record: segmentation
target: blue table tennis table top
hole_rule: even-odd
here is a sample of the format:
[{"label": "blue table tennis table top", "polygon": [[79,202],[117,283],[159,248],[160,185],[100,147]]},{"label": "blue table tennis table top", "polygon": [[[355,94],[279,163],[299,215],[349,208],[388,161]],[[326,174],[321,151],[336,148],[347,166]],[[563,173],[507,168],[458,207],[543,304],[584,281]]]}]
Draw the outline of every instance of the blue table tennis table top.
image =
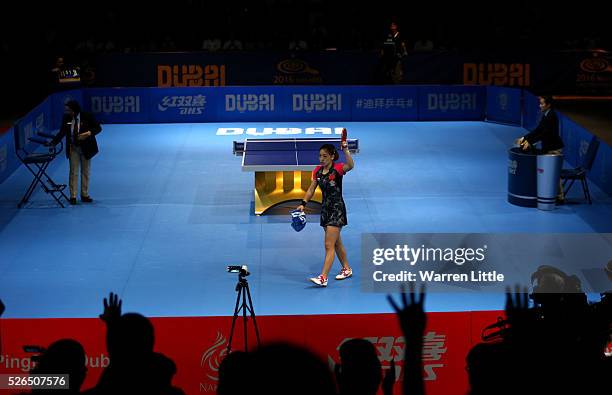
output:
[{"label": "blue table tennis table top", "polygon": [[[338,162],[345,162],[345,156],[340,147],[341,139],[307,138],[297,139],[246,139],[242,147],[237,148],[235,142],[235,151],[243,152],[242,165],[242,171],[310,171],[320,164],[319,159],[319,153],[320,147],[324,144],[331,144],[335,146],[339,154]],[[358,140],[348,140],[350,150],[354,152],[358,152]]]}]

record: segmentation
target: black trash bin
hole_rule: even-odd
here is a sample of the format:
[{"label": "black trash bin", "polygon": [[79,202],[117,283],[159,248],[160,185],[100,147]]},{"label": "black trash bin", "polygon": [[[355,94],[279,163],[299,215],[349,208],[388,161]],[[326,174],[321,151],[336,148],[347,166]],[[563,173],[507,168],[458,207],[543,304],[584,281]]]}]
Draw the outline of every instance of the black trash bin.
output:
[{"label": "black trash bin", "polygon": [[515,205],[525,207],[538,207],[537,192],[537,175],[536,171],[537,165],[537,155],[524,152],[519,147],[515,147],[508,150],[508,202]]}]

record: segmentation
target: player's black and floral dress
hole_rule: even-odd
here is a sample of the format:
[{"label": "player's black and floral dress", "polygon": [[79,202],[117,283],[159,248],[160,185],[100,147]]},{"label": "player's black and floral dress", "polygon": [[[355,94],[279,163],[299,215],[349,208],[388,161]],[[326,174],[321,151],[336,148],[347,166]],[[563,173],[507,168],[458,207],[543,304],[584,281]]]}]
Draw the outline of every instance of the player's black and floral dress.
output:
[{"label": "player's black and floral dress", "polygon": [[327,174],[323,174],[324,168],[320,165],[312,171],[312,179],[317,181],[318,185],[321,189],[322,193],[322,201],[320,225],[323,227],[330,226],[342,227],[347,225],[347,220],[346,207],[342,195],[342,181],[345,173],[343,169],[344,163],[334,163]]}]

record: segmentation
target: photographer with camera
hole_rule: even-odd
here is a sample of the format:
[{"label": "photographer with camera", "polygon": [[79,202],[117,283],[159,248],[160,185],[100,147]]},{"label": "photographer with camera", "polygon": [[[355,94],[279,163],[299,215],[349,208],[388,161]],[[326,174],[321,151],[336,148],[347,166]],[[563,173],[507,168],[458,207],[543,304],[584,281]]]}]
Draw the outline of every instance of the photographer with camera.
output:
[{"label": "photographer with camera", "polygon": [[[601,300],[595,303],[588,303],[579,278],[552,266],[542,265],[532,276],[532,294],[517,286],[514,293],[507,291],[506,318],[484,329],[499,328],[497,335],[483,335],[484,343],[476,345],[468,356],[468,371],[472,388],[471,394],[500,393],[599,393],[604,391],[612,360],[603,353],[610,338],[610,326],[612,322],[612,306],[610,293],[601,294]],[[531,299],[534,307],[529,307]]]},{"label": "photographer with camera", "polygon": [[52,343],[47,349],[30,346],[29,351],[40,352],[40,355],[31,358],[36,361],[36,365],[29,373],[33,375],[68,375],[68,388],[62,389],[33,389],[30,394],[63,394],[67,395],[76,394],[80,394],[81,387],[85,380],[87,372],[85,351],[82,345],[78,341],[71,339],[62,339]]}]

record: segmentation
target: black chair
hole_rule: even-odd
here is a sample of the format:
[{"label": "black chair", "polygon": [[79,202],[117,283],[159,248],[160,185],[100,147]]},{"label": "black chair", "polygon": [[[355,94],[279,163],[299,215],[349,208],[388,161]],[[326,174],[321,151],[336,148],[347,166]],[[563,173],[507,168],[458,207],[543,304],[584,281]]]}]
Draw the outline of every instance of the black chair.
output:
[{"label": "black chair", "polygon": [[586,176],[591,169],[593,163],[600,143],[594,135],[589,144],[586,152],[579,164],[579,166],[573,169],[562,169],[560,177],[562,181],[562,185],[564,190],[564,196],[566,196],[576,180],[580,181],[582,185],[584,195],[590,205],[592,202],[591,197]]},{"label": "black chair", "polygon": [[[55,146],[48,147],[48,153],[35,153],[33,149],[29,151],[27,145],[24,133],[20,130],[19,124],[14,124],[14,137],[16,154],[19,159],[32,174],[34,178],[28,188],[18,205],[19,209],[28,201],[35,189],[39,184],[45,193],[50,194],[61,207],[65,207],[62,201],[62,197],[68,202],[69,200],[63,191],[67,186],[64,184],[56,184],[46,172],[49,165],[63,149],[63,142],[58,143],[59,147]],[[38,144],[46,146],[54,136],[43,132],[37,132],[33,137],[29,137],[27,140]]]}]

